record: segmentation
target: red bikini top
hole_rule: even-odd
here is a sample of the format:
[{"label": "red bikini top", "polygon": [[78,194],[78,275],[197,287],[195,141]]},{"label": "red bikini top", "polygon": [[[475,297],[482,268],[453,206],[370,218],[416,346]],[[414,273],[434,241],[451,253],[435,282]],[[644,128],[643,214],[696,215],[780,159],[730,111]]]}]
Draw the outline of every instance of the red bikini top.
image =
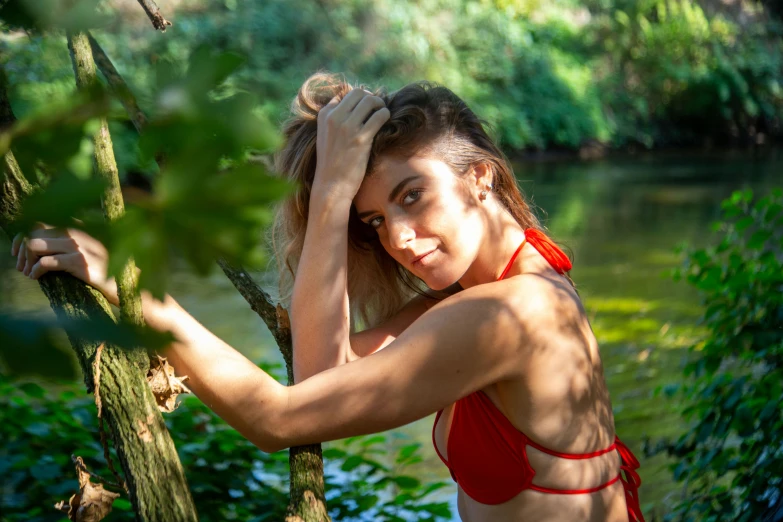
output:
[{"label": "red bikini top", "polygon": [[[642,481],[636,471],[640,464],[629,449],[618,439],[607,448],[590,453],[580,454],[561,453],[551,450],[532,440],[513,426],[507,417],[500,411],[483,391],[479,390],[455,402],[450,430],[447,436],[447,452],[451,461],[444,459],[435,443],[435,428],[444,410],[438,411],[433,428],[433,444],[439,457],[449,469],[453,478],[468,496],[482,504],[499,504],[507,501],[526,489],[553,494],[574,494],[591,493],[604,489],[621,480],[624,486],[630,521],[635,522],[644,522],[639,503],[637,490]],[[566,459],[589,459],[617,450],[620,454],[622,461],[620,475],[601,485],[587,489],[572,490],[548,488],[532,484],[535,473],[528,460],[526,446],[531,446],[547,454]],[[534,229],[526,229],[526,241],[535,247],[561,275],[571,269],[571,261],[544,233]],[[504,279],[525,242],[524,240],[514,254],[498,280]]]}]

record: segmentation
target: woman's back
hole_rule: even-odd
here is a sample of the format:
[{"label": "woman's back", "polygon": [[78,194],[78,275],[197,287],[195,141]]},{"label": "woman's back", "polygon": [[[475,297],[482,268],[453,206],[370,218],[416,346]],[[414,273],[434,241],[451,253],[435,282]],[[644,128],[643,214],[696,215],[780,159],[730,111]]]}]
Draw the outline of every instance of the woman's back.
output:
[{"label": "woman's back", "polygon": [[[494,505],[471,498],[464,488],[471,490],[466,479],[459,493],[459,509],[463,521],[508,520],[551,521],[574,520],[594,522],[628,521],[623,485],[618,481],[593,493],[571,494],[542,493],[501,477],[509,466],[529,468],[533,487],[561,490],[581,490],[598,489],[618,477],[621,460],[616,450],[594,457],[581,459],[557,457],[525,444],[525,437],[551,451],[568,454],[587,454],[610,448],[614,442],[614,423],[597,344],[578,296],[566,279],[557,274],[531,245],[526,245],[520,254],[526,272],[494,284],[497,290],[515,301],[511,308],[519,312],[518,319],[525,327],[525,339],[521,344],[517,359],[508,363],[518,365],[520,378],[497,383],[482,390],[490,404],[466,407],[466,400],[459,401],[445,409],[435,426],[434,437],[436,448],[445,460],[450,460],[449,449],[463,462],[468,459],[459,455],[469,452],[496,451],[481,447],[492,442],[487,430],[496,430],[496,426],[474,426],[484,433],[465,445],[468,437],[455,432],[465,423],[503,424],[508,420],[507,430],[516,430],[517,439],[510,439],[507,433],[497,447],[512,440],[511,445],[522,444],[526,449],[514,448],[525,462],[515,462],[511,455],[497,455],[494,465],[491,458],[482,458],[482,466],[498,466],[481,483],[481,488],[492,498],[502,499],[511,495],[510,499]],[[503,416],[490,422],[469,411],[478,407],[495,411]],[[454,425],[456,405],[460,420]],[[493,476],[500,481],[493,485]]]}]

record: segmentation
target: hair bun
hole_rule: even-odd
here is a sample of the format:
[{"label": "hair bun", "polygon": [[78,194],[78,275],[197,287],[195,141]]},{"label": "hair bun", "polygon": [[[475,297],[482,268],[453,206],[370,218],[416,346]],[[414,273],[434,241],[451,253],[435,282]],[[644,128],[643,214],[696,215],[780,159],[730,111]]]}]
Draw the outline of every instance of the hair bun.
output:
[{"label": "hair bun", "polygon": [[292,116],[314,121],[321,109],[325,106],[336,96],[341,99],[353,89],[342,74],[320,71],[310,76],[300,88],[297,95],[293,101],[291,108]]}]

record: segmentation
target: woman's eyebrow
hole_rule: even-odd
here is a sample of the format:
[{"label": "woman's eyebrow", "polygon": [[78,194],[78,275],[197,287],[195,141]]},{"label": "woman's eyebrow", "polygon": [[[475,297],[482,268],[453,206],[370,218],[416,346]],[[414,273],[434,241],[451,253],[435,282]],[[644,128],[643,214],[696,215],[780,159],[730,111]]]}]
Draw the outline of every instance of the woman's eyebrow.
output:
[{"label": "woman's eyebrow", "polygon": [[[389,195],[388,201],[391,203],[395,200],[398,195],[404,188],[407,184],[422,177],[421,175],[414,175],[406,178],[399,182],[392,190]],[[362,219],[374,213],[374,209],[356,214],[361,219]]]}]

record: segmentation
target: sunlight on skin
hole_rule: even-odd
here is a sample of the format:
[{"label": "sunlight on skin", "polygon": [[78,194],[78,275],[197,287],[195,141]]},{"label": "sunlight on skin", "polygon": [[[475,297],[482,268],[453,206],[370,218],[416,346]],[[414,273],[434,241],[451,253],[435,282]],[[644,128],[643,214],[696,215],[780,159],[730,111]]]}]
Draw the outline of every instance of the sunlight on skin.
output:
[{"label": "sunlight on skin", "polygon": [[[389,255],[435,290],[445,289],[457,280],[464,289],[497,279],[504,266],[498,259],[508,259],[524,238],[521,228],[509,213],[491,196],[480,206],[476,204],[475,194],[491,183],[491,171],[485,166],[480,166],[459,178],[444,162],[433,158],[413,157],[406,160],[391,158],[383,158],[372,175],[365,178],[354,199],[355,208],[361,220],[376,229],[381,243]],[[413,263],[414,259],[428,252],[432,252],[423,262]]]}]

